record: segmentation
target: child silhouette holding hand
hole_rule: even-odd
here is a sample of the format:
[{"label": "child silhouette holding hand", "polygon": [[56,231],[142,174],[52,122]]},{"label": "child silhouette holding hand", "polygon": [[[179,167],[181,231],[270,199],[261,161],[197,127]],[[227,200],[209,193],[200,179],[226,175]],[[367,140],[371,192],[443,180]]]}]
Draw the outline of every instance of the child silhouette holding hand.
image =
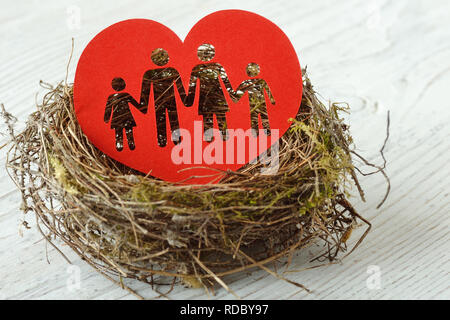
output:
[{"label": "child silhouette holding hand", "polygon": [[130,109],[129,104],[130,103],[143,113],[146,113],[146,108],[142,107],[129,93],[123,92],[119,92],[125,89],[126,85],[125,81],[121,78],[113,78],[111,85],[116,92],[108,97],[104,117],[104,122],[107,123],[111,120],[110,128],[115,130],[116,147],[117,151],[122,151],[124,143],[123,134],[124,129],[125,131],[130,151],[135,149],[135,144],[133,134],[133,127],[137,126]]},{"label": "child silhouette holding hand", "polygon": [[259,64],[254,63],[248,63],[246,71],[248,76],[253,78],[244,81],[239,85],[233,98],[235,102],[239,101],[242,96],[248,91],[250,109],[252,133],[255,137],[259,135],[259,127],[258,114],[261,118],[261,121],[266,135],[268,136],[271,134],[264,91],[266,91],[272,105],[275,105],[275,101],[268,85],[264,79],[255,78],[260,72]]}]

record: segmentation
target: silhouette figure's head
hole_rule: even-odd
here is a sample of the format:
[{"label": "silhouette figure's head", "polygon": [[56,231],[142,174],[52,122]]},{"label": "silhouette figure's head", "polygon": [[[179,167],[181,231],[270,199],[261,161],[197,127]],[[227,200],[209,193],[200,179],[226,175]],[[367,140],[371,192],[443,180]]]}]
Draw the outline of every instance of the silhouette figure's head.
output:
[{"label": "silhouette figure's head", "polygon": [[247,66],[246,71],[248,76],[251,77],[256,77],[260,72],[260,68],[258,64],[254,63],[249,63]]},{"label": "silhouette figure's head", "polygon": [[215,49],[213,45],[205,43],[205,44],[200,45],[198,48],[197,54],[199,59],[202,61],[206,62],[211,60],[214,58],[215,54]]},{"label": "silhouette figure's head", "polygon": [[122,78],[118,77],[116,78],[114,78],[111,83],[112,88],[116,91],[121,91],[125,89],[126,85],[125,81]]},{"label": "silhouette figure's head", "polygon": [[169,56],[167,51],[161,48],[154,49],[151,55],[152,62],[159,66],[163,66],[167,64],[169,60]]}]

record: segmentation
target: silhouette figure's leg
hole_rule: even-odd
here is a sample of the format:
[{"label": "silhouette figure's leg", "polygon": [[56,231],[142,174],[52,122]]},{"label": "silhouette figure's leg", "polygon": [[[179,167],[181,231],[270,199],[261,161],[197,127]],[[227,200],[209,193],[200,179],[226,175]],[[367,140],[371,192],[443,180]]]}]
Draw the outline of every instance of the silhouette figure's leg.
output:
[{"label": "silhouette figure's leg", "polygon": [[162,107],[158,106],[155,110],[156,119],[157,131],[157,135],[158,145],[161,147],[165,147],[167,143],[166,121],[166,109]]},{"label": "silhouette figure's leg", "polygon": [[125,128],[126,138],[127,136],[128,145],[130,150],[134,150],[135,149],[135,145],[133,133],[133,127],[127,127],[129,128]]},{"label": "silhouette figure's leg", "polygon": [[218,113],[220,114],[216,114],[216,116],[219,128],[221,132],[222,138],[223,141],[228,140],[228,131],[227,126],[226,117],[225,113]]},{"label": "silhouette figure's leg", "polygon": [[169,121],[172,134],[171,133],[172,141],[176,144],[180,143],[181,139],[179,129],[179,123],[178,116],[176,108],[176,106],[172,107],[174,108],[168,109],[167,108],[168,111]]},{"label": "silhouette figure's leg", "polygon": [[123,149],[123,128],[116,128],[115,131],[116,147],[117,151],[122,151]]},{"label": "silhouette figure's leg", "polygon": [[260,114],[262,124],[264,128],[264,131],[267,136],[271,135],[271,133],[269,121],[268,117],[267,112],[265,109],[263,113],[262,111]]},{"label": "silhouette figure's leg", "polygon": [[251,112],[251,120],[252,134],[255,138],[256,137],[259,135],[259,129],[258,116],[258,112],[252,111]]},{"label": "silhouette figure's leg", "polygon": [[208,114],[203,115],[204,137],[204,140],[208,142],[211,142],[213,138],[213,115],[212,113],[208,113]]}]

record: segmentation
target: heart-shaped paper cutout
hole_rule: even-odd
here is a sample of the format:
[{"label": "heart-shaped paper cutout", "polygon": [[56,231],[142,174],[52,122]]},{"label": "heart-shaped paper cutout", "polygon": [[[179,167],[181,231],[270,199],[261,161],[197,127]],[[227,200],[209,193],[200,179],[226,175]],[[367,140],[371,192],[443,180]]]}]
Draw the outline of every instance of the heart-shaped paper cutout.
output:
[{"label": "heart-shaped paper cutout", "polygon": [[239,10],[226,10],[213,13],[200,20],[190,31],[183,43],[174,32],[163,25],[151,20],[135,19],[119,22],[100,32],[85,48],[77,66],[74,88],[75,111],[81,128],[91,142],[104,153],[124,164],[139,171],[167,181],[200,184],[217,181],[224,170],[236,170],[251,161],[259,161],[271,152],[273,158],[265,158],[273,173],[276,151],[266,152],[290,126],[289,119],[297,115],[302,95],[301,68],[295,51],[288,38],[275,24],[256,14]]}]

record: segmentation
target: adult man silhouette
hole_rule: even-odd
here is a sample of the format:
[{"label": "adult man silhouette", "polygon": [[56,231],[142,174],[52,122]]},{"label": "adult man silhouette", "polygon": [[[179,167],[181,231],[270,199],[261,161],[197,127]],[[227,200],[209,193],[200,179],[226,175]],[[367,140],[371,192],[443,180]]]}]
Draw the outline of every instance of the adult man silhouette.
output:
[{"label": "adult man silhouette", "polygon": [[203,116],[204,137],[207,142],[212,141],[213,136],[212,132],[214,115],[215,115],[220,129],[223,141],[228,138],[226,114],[229,110],[228,104],[220,83],[221,78],[228,92],[232,98],[234,93],[224,68],[218,62],[209,62],[215,57],[215,48],[210,44],[201,44],[198,49],[198,58],[204,62],[195,66],[192,70],[189,85],[189,90],[188,94],[184,100],[184,104],[188,107],[193,106],[197,84],[199,80],[200,91],[199,89],[199,99],[198,114]]},{"label": "adult man silhouette", "polygon": [[157,139],[159,147],[165,147],[167,143],[166,112],[168,116],[171,132],[172,141],[176,144],[180,142],[179,123],[176,105],[176,101],[174,91],[174,82],[182,100],[187,97],[179,74],[177,70],[171,67],[162,67],[167,64],[169,60],[169,56],[166,50],[159,48],[153,51],[151,57],[153,63],[162,68],[151,69],[145,72],[143,78],[142,82],[140,104],[147,109],[149,102],[151,90],[153,89],[155,111],[157,132]]}]

